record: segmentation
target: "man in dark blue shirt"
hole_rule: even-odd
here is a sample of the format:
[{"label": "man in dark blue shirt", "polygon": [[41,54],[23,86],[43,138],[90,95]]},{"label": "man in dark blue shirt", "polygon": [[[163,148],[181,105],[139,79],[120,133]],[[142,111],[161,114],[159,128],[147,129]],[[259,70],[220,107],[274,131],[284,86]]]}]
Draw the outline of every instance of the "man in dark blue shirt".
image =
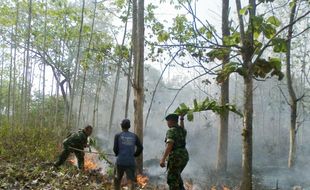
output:
[{"label": "man in dark blue shirt", "polygon": [[115,135],[113,151],[117,157],[116,162],[116,170],[114,182],[115,190],[120,190],[120,188],[121,180],[125,172],[126,172],[127,179],[129,180],[131,187],[132,190],[135,188],[135,183],[136,179],[135,172],[136,163],[134,158],[138,156],[142,153],[143,147],[137,135],[131,132],[129,132],[130,124],[130,120],[128,119],[124,119],[121,123],[122,132],[119,133]]}]

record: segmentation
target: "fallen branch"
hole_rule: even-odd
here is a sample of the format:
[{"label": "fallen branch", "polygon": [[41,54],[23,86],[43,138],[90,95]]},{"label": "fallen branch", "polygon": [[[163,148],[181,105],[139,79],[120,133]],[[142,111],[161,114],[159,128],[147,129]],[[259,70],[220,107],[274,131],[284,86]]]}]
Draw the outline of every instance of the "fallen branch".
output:
[{"label": "fallen branch", "polygon": [[102,159],[106,161],[106,162],[112,166],[114,166],[113,162],[109,160],[106,156],[109,155],[109,156],[113,156],[115,155],[111,153],[99,152],[86,151],[81,149],[79,149],[69,146],[70,149],[82,152],[93,154],[97,154],[99,155],[99,159]]}]

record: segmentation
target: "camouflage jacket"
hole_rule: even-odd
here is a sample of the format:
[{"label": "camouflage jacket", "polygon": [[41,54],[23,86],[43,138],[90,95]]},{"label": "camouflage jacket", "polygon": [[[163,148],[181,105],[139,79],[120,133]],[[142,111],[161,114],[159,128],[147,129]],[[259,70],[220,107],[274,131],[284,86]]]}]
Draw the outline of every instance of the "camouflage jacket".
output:
[{"label": "camouflage jacket", "polygon": [[70,147],[68,146],[79,149],[85,149],[83,148],[87,145],[87,141],[88,137],[83,130],[79,130],[79,131],[72,133],[63,141],[63,145],[66,147]]},{"label": "camouflage jacket", "polygon": [[166,134],[166,138],[165,141],[166,143],[171,142],[173,142],[173,147],[172,151],[169,156],[173,155],[174,154],[185,154],[183,153],[187,152],[186,147],[186,139],[187,131],[183,128],[179,126],[177,126],[169,128]]}]

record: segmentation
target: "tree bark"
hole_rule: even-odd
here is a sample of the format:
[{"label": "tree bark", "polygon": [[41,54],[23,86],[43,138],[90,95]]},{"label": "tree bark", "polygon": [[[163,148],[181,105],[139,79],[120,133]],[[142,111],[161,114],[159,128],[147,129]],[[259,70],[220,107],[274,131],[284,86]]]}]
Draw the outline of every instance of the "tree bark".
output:
[{"label": "tree bark", "polygon": [[249,76],[245,77],[244,78],[245,89],[244,94],[245,99],[244,106],[244,113],[243,128],[242,137],[243,135],[242,164],[242,177],[241,190],[252,190],[252,157],[253,159],[252,152],[252,146],[253,148],[252,139],[252,131],[253,109],[253,83],[252,74],[249,73]]},{"label": "tree bark", "polygon": [[[4,46],[2,49],[1,67],[1,70],[0,75],[1,73],[0,80],[0,101],[1,99],[0,104],[0,112],[2,112],[5,106],[2,105],[2,97],[3,99],[2,94],[3,94],[2,92],[4,89],[3,83],[4,67],[4,53],[5,55]],[[2,126],[3,120],[4,119],[0,118],[0,126]],[[3,116],[1,115],[0,115],[1,118]]]},{"label": "tree bark", "polygon": [[[115,106],[118,90],[120,75],[121,68],[122,64],[123,57],[122,55],[118,55],[120,56],[118,60],[117,69],[115,80],[114,90],[113,95],[112,105],[111,110],[109,124],[109,134],[110,134],[113,121]],[[128,19],[130,12],[130,4],[129,2],[128,8],[126,20],[124,30],[121,46],[122,49],[123,47],[125,42],[127,30]]]},{"label": "tree bark", "polygon": [[250,28],[251,28],[252,19],[256,13],[256,4],[255,0],[249,0],[248,4],[252,7],[249,10],[248,30],[249,31],[245,32],[243,17],[240,13],[241,8],[241,4],[240,0],[236,0],[236,5],[238,13],[239,22],[240,28],[240,33],[242,41],[242,45],[241,49],[242,57],[243,67],[246,71],[246,73],[243,78],[244,78],[244,99],[245,97],[244,104],[244,109],[243,128],[242,137],[243,135],[242,146],[242,171],[241,190],[252,190],[252,172],[253,146],[252,142],[253,136],[252,132],[253,108],[253,69],[252,56],[254,52],[254,45],[253,32]]},{"label": "tree bark", "polygon": [[30,92],[30,86],[29,81],[30,73],[30,46],[31,30],[32,12],[32,0],[29,0],[28,9],[28,26],[27,31],[26,50],[26,55],[24,67],[24,77],[23,82],[24,80],[23,89],[24,89],[22,95],[22,110],[21,108],[22,114],[22,123],[25,125],[27,123],[28,117],[28,104]]},{"label": "tree bark", "polygon": [[296,126],[297,116],[297,104],[298,100],[297,100],[295,91],[294,91],[292,78],[291,73],[291,41],[293,33],[293,24],[292,24],[294,20],[296,11],[296,6],[297,0],[295,0],[292,9],[291,7],[290,19],[289,23],[290,25],[288,29],[287,41],[286,64],[286,73],[288,89],[290,100],[289,105],[290,103],[290,113],[291,111],[290,118],[290,141],[289,150],[288,163],[288,167],[290,168],[294,167],[296,158],[296,135],[297,129],[296,131],[297,125]]},{"label": "tree bark", "polygon": [[[133,23],[137,27],[133,26],[134,43],[133,41],[134,47],[134,97],[135,95],[134,102],[134,128],[135,132],[143,144],[143,116],[144,94],[144,0],[138,0],[133,0]],[[137,159],[137,173],[143,173],[143,153]]]},{"label": "tree bark", "polygon": [[[219,133],[218,142],[217,159],[217,163],[216,167],[217,171],[221,173],[225,173],[227,169],[227,162],[228,140],[228,131],[229,117],[229,113],[230,112],[226,111],[220,115],[220,122]],[[229,26],[229,0],[222,0],[222,33],[223,43],[225,46],[224,38],[225,36],[229,36],[230,35]],[[229,103],[229,76],[221,85],[221,100],[220,98],[221,105],[225,105],[225,104]],[[222,65],[222,69],[229,61],[229,57],[230,53],[227,53],[224,57]]]},{"label": "tree bark", "polygon": [[[42,79],[43,77],[42,92],[42,108],[41,115],[42,113],[41,123],[41,127],[44,126],[45,116],[45,87],[46,83],[45,85],[46,75],[46,65],[47,64],[43,63],[43,75]],[[45,8],[44,15],[44,32],[45,36],[44,34],[43,47],[43,51],[46,51],[46,37],[47,33],[46,35],[47,27],[47,0],[45,0],[44,4]]]},{"label": "tree bark", "polygon": [[[10,122],[12,126],[15,126],[16,124],[16,120],[15,122],[16,116],[16,82],[17,84],[16,77],[16,68],[17,46],[15,45],[14,47],[13,58],[13,74],[12,95],[12,117],[11,122]],[[17,43],[17,33],[18,29],[19,15],[19,3],[17,0],[16,5],[16,22],[14,30],[14,40],[15,44]]]},{"label": "tree bark", "polygon": [[83,0],[82,3],[82,9],[81,18],[79,34],[78,47],[74,72],[73,83],[73,87],[71,91],[70,98],[70,102],[69,115],[67,123],[68,127],[72,121],[73,117],[73,106],[74,98],[76,90],[77,84],[77,80],[79,68],[80,62],[80,49],[82,41],[83,25],[84,19],[85,1],[86,0]]}]

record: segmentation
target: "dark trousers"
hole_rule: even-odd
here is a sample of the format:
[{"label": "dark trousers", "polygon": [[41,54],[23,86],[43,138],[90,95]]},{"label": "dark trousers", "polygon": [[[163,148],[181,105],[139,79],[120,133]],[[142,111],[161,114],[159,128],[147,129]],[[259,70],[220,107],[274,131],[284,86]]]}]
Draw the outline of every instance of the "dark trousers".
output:
[{"label": "dark trousers", "polygon": [[127,178],[131,181],[131,185],[130,189],[133,190],[135,187],[135,183],[136,179],[135,178],[135,166],[124,166],[116,165],[114,169],[114,184],[115,190],[120,190],[121,183],[124,173],[126,173]]},{"label": "dark trousers", "polygon": [[59,156],[57,162],[55,164],[56,168],[57,167],[63,164],[69,156],[71,154],[69,153],[74,153],[77,159],[78,163],[78,167],[79,169],[83,169],[84,167],[84,152],[71,149],[68,147],[64,147],[63,151],[62,152]]}]

